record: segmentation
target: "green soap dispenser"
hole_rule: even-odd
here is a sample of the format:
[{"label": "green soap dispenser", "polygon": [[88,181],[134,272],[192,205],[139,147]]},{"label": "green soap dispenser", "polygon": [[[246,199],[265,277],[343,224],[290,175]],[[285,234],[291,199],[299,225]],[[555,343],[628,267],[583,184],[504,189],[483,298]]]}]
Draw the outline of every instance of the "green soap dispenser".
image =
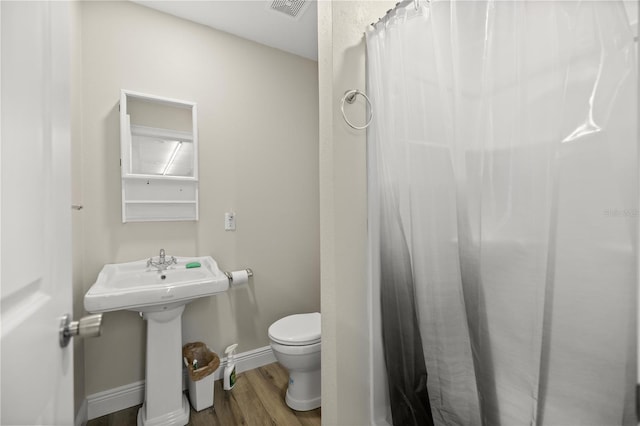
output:
[{"label": "green soap dispenser", "polygon": [[227,359],[226,364],[224,371],[223,390],[230,390],[234,387],[236,380],[236,366],[234,361],[235,355],[235,351],[238,345],[239,344],[232,344],[225,349],[226,359]]}]

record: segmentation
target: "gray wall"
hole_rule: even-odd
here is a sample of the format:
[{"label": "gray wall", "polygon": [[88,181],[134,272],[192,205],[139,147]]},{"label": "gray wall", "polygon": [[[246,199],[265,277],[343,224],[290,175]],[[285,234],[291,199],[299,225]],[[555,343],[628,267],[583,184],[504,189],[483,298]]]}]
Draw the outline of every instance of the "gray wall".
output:
[{"label": "gray wall", "polygon": [[[322,375],[323,425],[357,425],[371,424],[370,402],[371,382],[369,339],[369,297],[367,281],[366,132],[353,130],[346,125],[341,115],[339,102],[346,90],[357,88],[365,90],[365,46],[363,34],[368,24],[375,21],[395,4],[391,1],[322,1],[318,3],[320,114],[320,201],[322,300]],[[362,125],[366,117],[363,104],[357,103],[346,108],[351,120]]]},{"label": "gray wall", "polygon": [[[212,255],[224,270],[252,267],[256,275],[248,287],[233,289],[225,294],[201,299],[188,305],[183,316],[183,341],[203,340],[218,354],[229,344],[239,342],[239,353],[268,345],[267,328],[275,319],[294,313],[318,311],[320,306],[318,142],[318,63],[127,2],[82,2],[81,7],[82,41],[82,140],[75,152],[81,152],[81,172],[75,171],[76,184],[81,185],[82,218],[73,224],[81,224],[81,251],[74,258],[82,263],[74,269],[83,276],[76,283],[76,296],[89,289],[104,264],[149,258],[163,248],[171,255]],[[135,91],[197,102],[199,115],[200,169],[200,222],[121,223],[118,100],[122,88]],[[144,379],[145,324],[135,312],[105,313],[102,337],[84,341],[86,395]],[[237,232],[224,232],[224,211],[236,211]]]}]

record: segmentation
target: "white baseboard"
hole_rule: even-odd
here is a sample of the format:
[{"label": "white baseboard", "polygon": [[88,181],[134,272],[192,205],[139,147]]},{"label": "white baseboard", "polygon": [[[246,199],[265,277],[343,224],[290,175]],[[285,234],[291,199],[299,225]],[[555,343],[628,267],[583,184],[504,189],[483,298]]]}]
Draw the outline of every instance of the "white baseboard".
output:
[{"label": "white baseboard", "polygon": [[144,388],[145,380],[110,389],[87,396],[87,409],[88,421],[96,418],[140,404],[144,401]]},{"label": "white baseboard", "polygon": [[87,399],[85,398],[82,403],[77,413],[76,414],[74,424],[76,426],[86,426],[86,424],[88,420],[88,414]]},{"label": "white baseboard", "polygon": [[[269,364],[276,362],[276,359],[270,346],[266,346],[238,354],[235,357],[236,369],[238,373],[250,370]],[[226,357],[221,360],[221,368],[218,368],[214,374],[215,380],[221,379],[223,376],[224,365],[226,364]]]},{"label": "white baseboard", "polygon": [[373,421],[373,425],[378,426],[392,426],[391,423],[390,423],[386,420],[388,419],[380,418]]},{"label": "white baseboard", "polygon": [[[76,418],[76,426],[81,425],[84,419],[89,420],[141,404],[144,400],[144,389],[145,383],[144,380],[100,392],[87,396],[84,406],[86,411],[86,416],[80,418],[80,424],[78,422],[82,407]],[[272,363],[276,361],[270,346],[266,346],[257,349],[237,354],[235,357],[236,369],[238,373],[253,369]],[[220,367],[214,372],[214,380],[218,380],[222,378],[226,358],[222,358]],[[187,371],[183,368],[183,391],[187,386]]]}]

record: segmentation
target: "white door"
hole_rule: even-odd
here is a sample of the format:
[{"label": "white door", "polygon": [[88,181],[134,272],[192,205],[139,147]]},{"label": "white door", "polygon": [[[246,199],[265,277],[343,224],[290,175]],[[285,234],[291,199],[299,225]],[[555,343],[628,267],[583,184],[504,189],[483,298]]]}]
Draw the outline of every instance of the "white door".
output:
[{"label": "white door", "polygon": [[73,425],[73,344],[62,349],[59,344],[59,322],[63,315],[72,311],[71,297],[70,146],[69,87],[70,31],[69,5],[65,2],[1,2],[0,7],[0,75],[1,79],[0,130],[1,137],[0,162],[0,383],[0,425]]}]

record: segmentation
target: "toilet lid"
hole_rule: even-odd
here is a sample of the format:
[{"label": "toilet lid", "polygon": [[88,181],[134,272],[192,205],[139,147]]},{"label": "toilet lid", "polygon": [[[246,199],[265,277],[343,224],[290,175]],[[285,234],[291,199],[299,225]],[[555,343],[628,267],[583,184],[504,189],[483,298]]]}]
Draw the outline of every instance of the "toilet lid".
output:
[{"label": "toilet lid", "polygon": [[275,322],[270,326],[268,332],[270,339],[280,344],[294,346],[306,345],[315,343],[320,341],[321,337],[321,314],[316,312],[314,313],[290,315]]}]

